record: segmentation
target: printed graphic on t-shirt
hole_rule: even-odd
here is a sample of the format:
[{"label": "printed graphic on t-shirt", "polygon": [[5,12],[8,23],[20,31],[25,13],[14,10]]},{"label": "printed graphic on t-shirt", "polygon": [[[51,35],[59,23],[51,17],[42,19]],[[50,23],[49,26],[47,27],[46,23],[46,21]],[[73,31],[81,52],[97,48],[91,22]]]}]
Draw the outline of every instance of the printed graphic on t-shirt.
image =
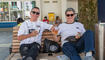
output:
[{"label": "printed graphic on t-shirt", "polygon": [[34,29],[29,29],[29,34],[33,32],[34,31],[36,30]]}]

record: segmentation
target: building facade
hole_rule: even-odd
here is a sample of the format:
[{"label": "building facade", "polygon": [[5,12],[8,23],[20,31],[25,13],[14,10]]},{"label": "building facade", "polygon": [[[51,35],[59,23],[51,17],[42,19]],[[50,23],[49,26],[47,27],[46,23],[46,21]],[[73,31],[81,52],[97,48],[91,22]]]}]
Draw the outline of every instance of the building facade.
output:
[{"label": "building facade", "polygon": [[31,8],[36,6],[40,8],[40,12],[41,12],[39,19],[41,20],[45,17],[43,16],[47,16],[50,21],[54,21],[56,16],[59,16],[62,20],[64,23],[66,21],[65,16],[65,10],[68,8],[73,8],[77,11],[75,12],[78,13],[78,0],[1,0],[0,3],[0,21],[15,21],[17,18],[21,17],[26,20],[26,19],[30,18],[30,12]]}]

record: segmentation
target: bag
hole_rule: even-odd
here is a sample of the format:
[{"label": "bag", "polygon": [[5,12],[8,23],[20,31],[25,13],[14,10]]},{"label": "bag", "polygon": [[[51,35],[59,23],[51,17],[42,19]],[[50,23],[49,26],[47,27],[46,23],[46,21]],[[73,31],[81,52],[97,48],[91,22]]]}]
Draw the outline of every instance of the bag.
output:
[{"label": "bag", "polygon": [[46,39],[45,38],[44,43],[43,52],[46,53],[50,53],[48,52],[53,53],[57,53],[61,51],[61,47],[60,46],[57,42]]},{"label": "bag", "polygon": [[66,40],[70,42],[77,42],[79,40],[74,37],[76,36],[70,36],[65,39]]}]

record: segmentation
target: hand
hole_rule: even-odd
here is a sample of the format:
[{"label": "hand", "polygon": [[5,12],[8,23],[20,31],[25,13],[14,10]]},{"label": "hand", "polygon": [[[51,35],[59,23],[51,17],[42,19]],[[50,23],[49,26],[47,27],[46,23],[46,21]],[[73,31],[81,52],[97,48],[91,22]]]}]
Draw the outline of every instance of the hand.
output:
[{"label": "hand", "polygon": [[58,33],[58,27],[54,27],[52,31],[52,34],[57,35]]},{"label": "hand", "polygon": [[54,40],[55,42],[59,42],[61,36],[53,35]]},{"label": "hand", "polygon": [[55,27],[53,25],[51,28],[51,31],[54,31],[55,29]]},{"label": "hand", "polygon": [[33,32],[29,34],[32,36],[33,38],[33,36],[37,36],[38,35],[38,31],[34,30],[36,31],[31,31]]},{"label": "hand", "polygon": [[74,37],[77,39],[79,39],[81,37],[81,33],[79,31],[78,34]]}]

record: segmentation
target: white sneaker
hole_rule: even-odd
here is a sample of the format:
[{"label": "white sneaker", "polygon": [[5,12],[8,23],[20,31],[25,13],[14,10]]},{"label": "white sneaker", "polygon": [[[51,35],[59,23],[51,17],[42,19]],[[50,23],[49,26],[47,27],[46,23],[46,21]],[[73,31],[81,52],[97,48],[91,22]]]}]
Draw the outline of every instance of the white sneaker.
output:
[{"label": "white sneaker", "polygon": [[23,60],[19,58],[19,59],[16,60]]},{"label": "white sneaker", "polygon": [[83,60],[93,60],[93,56],[85,56]]},{"label": "white sneaker", "polygon": [[27,57],[26,60],[33,60],[32,57]]}]

